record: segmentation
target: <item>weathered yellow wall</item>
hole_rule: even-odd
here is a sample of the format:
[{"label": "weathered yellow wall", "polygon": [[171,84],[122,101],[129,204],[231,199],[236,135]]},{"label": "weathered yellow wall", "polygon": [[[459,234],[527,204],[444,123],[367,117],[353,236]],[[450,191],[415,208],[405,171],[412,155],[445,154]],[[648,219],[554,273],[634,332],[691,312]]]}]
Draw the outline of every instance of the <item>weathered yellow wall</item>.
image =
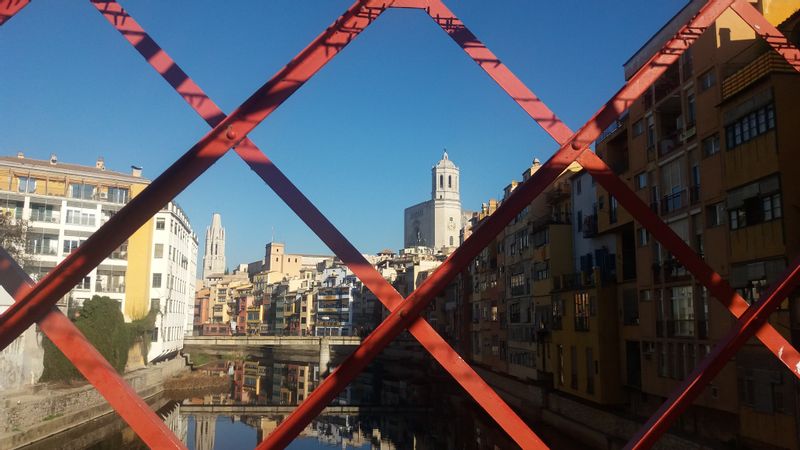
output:
[{"label": "weathered yellow wall", "polygon": [[[134,233],[128,241],[128,264],[126,272],[125,299],[124,315],[129,321],[144,317],[148,313],[150,301],[149,297],[150,283],[150,267],[153,243],[153,219],[151,218],[139,229]],[[136,196],[144,189],[145,185],[136,184],[131,186],[131,197]],[[162,277],[162,286],[166,281],[165,277]]]},{"label": "weathered yellow wall", "polygon": [[783,224],[781,220],[775,220],[754,225],[735,230],[730,232],[731,258],[731,263],[763,259],[783,254],[785,248],[783,242]]}]

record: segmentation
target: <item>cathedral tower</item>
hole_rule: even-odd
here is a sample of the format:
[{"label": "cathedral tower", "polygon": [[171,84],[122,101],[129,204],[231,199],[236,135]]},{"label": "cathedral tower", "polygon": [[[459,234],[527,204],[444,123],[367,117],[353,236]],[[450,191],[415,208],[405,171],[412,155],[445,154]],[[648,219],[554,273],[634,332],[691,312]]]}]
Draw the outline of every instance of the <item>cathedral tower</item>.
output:
[{"label": "cathedral tower", "polygon": [[203,279],[207,279],[211,274],[223,274],[226,268],[225,261],[225,230],[221,224],[221,215],[215,212],[212,217],[212,224],[206,229],[205,250],[203,261]]},{"label": "cathedral tower", "polygon": [[459,245],[459,235],[462,224],[463,214],[461,208],[459,185],[460,179],[459,169],[449,158],[447,151],[431,170],[431,199],[405,209],[404,220],[404,248],[421,246],[428,247],[437,251],[442,250],[446,253],[452,248]]}]

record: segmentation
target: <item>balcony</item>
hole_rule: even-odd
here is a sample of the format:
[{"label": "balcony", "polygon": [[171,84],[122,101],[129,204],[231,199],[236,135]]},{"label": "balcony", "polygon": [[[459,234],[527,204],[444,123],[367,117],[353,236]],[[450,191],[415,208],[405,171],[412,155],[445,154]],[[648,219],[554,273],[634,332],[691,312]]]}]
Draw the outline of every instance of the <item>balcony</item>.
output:
[{"label": "balcony", "polygon": [[655,103],[658,103],[669,95],[680,86],[679,72],[677,63],[673,63],[656,82],[654,86]]},{"label": "balcony", "polygon": [[681,211],[688,207],[688,190],[685,188],[677,192],[664,196],[661,201],[661,211],[662,215],[667,215],[676,213]]},{"label": "balcony", "polygon": [[656,322],[656,333],[657,337],[664,337],[668,338],[679,337],[691,338],[695,336],[695,319],[671,319],[669,320],[661,320]]},{"label": "balcony", "polygon": [[677,129],[671,132],[663,138],[659,140],[658,151],[660,157],[663,157],[671,153],[677,149],[680,148],[681,144],[680,138],[681,138],[681,129]]},{"label": "balcony", "polygon": [[31,212],[30,221],[32,222],[52,224],[60,224],[60,213],[46,210],[33,209]]},{"label": "balcony", "polygon": [[57,249],[54,247],[45,247],[43,248],[38,246],[28,247],[28,253],[32,255],[39,256],[57,256]]},{"label": "balcony", "polygon": [[792,67],[781,55],[774,51],[770,50],[762,54],[728,77],[722,82],[722,99],[724,100],[733,96],[761,78],[771,73],[795,73]]},{"label": "balcony", "polygon": [[665,282],[683,281],[689,279],[690,275],[686,268],[675,258],[668,258],[663,263],[664,278]]},{"label": "balcony", "polygon": [[125,286],[121,284],[119,285],[108,285],[100,283],[95,283],[95,291],[99,292],[108,293],[125,293]]}]

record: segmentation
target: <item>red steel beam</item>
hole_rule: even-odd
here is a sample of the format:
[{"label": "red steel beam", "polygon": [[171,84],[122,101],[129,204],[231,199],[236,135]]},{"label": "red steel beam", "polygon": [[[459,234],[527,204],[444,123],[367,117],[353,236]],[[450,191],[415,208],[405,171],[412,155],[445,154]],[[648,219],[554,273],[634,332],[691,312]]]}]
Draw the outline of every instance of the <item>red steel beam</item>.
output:
[{"label": "red steel beam", "polygon": [[782,55],[795,70],[800,71],[800,50],[796,47],[754,7],[748,2],[744,0],[735,0],[731,7],[750,27],[776,51]]},{"label": "red steel beam", "polygon": [[349,10],[296,57],[260,88],[229,116],[223,120],[99,229],[80,247],[66,258],[40,281],[31,292],[0,316],[0,349],[4,348],[35,321],[45,315],[58,299],[70,291],[79,281],[175,196],[206,170],[230,148],[237,145],[254,128],[341,50],[373,20],[376,14],[366,8],[364,1],[358,1]]},{"label": "red steel beam", "polygon": [[663,51],[656,54],[639,70],[611,100],[607,103],[530,178],[521,184],[514,192],[478,230],[450,255],[448,259],[409,296],[403,306],[394,310],[385,321],[368,336],[357,350],[352,354],[289,416],[273,432],[258,448],[281,448],[291,442],[330,401],[408,324],[409,320],[417,315],[437,293],[441,291],[504,227],[572,162],[576,160],[599,135],[606,128],[667,69],[698,36],[697,29],[706,29],[730,4],[732,0],[710,0],[674,38],[666,43]]},{"label": "red steel beam", "polygon": [[[441,266],[437,269],[382,322],[343,363],[328,376],[257,448],[262,449],[275,449],[287,446],[384,348],[414,321],[429,303],[487,244],[534,198],[555,180],[577,156],[578,151],[567,147],[549,159],[531,178],[519,186],[515,191],[486,221],[482,226],[449,256]],[[525,448],[536,448],[545,445],[540,441],[521,446]]]},{"label": "red steel beam", "polygon": [[0,0],[0,27],[9,20],[22,9],[30,3],[30,0]]},{"label": "red steel beam", "polygon": [[[184,445],[126,382],[67,317],[62,314],[57,308],[53,308],[45,317],[38,322],[41,329],[56,346],[75,366],[137,434],[150,448],[185,449]],[[33,288],[34,284],[30,278],[5,250],[0,247],[0,285],[17,301]]]},{"label": "red steel beam", "polygon": [[716,344],[713,350],[693,371],[640,429],[625,448],[630,449],[649,449],[656,441],[675,421],[680,413],[685,410],[724,366],[755,332],[765,324],[769,316],[796,288],[800,280],[800,258],[797,258],[778,283],[771,288],[766,299],[752,306],[742,315],[724,338]]},{"label": "red steel beam", "polygon": [[[321,239],[347,265],[390,311],[402,302],[403,298],[375,269],[363,256],[269,159],[247,138],[234,149],[237,153]],[[537,438],[519,417],[447,343],[423,318],[418,318],[409,330],[424,347],[498,423],[519,444],[535,442]],[[103,15],[176,90],[193,109],[212,127],[226,116],[216,104],[185,73],[174,61],[118,3],[107,2],[92,2]]]},{"label": "red steel beam", "polygon": [[416,2],[424,6],[427,13],[464,51],[473,60],[539,125],[559,144],[566,142],[573,134],[569,127],[565,125],[545,103],[541,100],[498,59],[464,24],[441,0],[423,0]]}]

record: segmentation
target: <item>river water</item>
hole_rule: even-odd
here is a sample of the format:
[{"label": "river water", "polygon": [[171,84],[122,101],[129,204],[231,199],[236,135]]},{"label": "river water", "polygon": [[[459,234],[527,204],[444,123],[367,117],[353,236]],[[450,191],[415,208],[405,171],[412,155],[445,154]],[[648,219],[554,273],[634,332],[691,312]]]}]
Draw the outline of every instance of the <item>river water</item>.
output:
[{"label": "river water", "polygon": [[[288,448],[299,450],[324,449],[437,449],[512,449],[519,448],[449,377],[431,358],[414,344],[396,346],[369,366]],[[320,368],[318,355],[294,351],[277,351],[261,349],[245,354],[216,356],[195,371],[205,374],[230,378],[229,387],[212,392],[193,391],[187,394],[166,393],[148,401],[172,430],[190,449],[203,450],[252,449],[281,422],[293,406],[304,400],[344,355],[336,354],[330,367]],[[102,449],[137,449],[146,447],[115,413],[42,441],[27,448]],[[529,422],[536,432],[553,448],[582,448],[567,437],[542,423]]]}]

